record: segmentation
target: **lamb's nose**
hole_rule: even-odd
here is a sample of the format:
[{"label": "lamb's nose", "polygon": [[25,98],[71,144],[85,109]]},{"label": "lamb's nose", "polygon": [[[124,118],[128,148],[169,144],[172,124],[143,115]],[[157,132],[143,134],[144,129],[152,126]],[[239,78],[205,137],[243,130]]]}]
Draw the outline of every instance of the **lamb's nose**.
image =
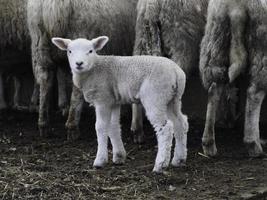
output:
[{"label": "lamb's nose", "polygon": [[76,62],[77,67],[81,67],[83,64],[83,62]]}]

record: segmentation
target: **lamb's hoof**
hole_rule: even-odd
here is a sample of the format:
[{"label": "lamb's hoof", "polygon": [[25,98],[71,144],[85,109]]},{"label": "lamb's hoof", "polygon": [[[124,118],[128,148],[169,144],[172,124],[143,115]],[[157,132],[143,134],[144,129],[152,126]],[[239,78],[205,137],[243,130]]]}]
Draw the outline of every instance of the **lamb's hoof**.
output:
[{"label": "lamb's hoof", "polygon": [[120,152],[113,155],[113,163],[116,165],[123,165],[125,163],[126,157],[126,152],[124,151],[125,152]]},{"label": "lamb's hoof", "polygon": [[160,166],[154,166],[154,167],[152,172],[156,174],[163,174],[163,168]]},{"label": "lamb's hoof", "polygon": [[68,129],[67,134],[67,140],[70,141],[74,141],[78,140],[80,136],[80,132],[78,128],[74,128],[76,129]]},{"label": "lamb's hoof", "polygon": [[186,159],[173,159],[171,163],[172,166],[177,168],[180,167],[185,167],[186,165]]},{"label": "lamb's hoof", "polygon": [[108,159],[95,159],[93,166],[93,167],[97,169],[101,169],[105,167],[104,166],[108,163]]},{"label": "lamb's hoof", "polygon": [[144,134],[143,130],[132,130],[134,138],[132,139],[134,139],[134,143],[139,144],[145,143],[144,142]]},{"label": "lamb's hoof", "polygon": [[259,157],[263,157],[265,155],[263,151],[262,147],[260,143],[253,141],[255,142],[245,142],[246,146],[248,151],[249,157],[255,158]]},{"label": "lamb's hoof", "polygon": [[203,153],[206,155],[211,157],[215,157],[217,154],[217,150],[215,142],[202,142]]}]

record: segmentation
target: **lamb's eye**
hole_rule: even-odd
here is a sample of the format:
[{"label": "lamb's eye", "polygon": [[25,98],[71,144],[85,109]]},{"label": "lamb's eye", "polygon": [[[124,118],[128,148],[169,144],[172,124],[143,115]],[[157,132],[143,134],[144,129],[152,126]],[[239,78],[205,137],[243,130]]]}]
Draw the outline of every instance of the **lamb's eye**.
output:
[{"label": "lamb's eye", "polygon": [[70,51],[72,50],[67,51],[69,52],[69,54],[73,53]]},{"label": "lamb's eye", "polygon": [[87,53],[92,53],[94,51],[92,50],[91,50]]}]

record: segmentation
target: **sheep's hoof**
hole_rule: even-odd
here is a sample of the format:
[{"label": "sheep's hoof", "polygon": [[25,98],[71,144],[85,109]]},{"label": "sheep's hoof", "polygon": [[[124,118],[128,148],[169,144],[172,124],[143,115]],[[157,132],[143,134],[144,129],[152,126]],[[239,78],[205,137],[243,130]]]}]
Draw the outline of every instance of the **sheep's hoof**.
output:
[{"label": "sheep's hoof", "polygon": [[78,139],[79,139],[80,136],[80,132],[78,128],[73,128],[75,129],[68,129],[67,134],[67,140],[70,141],[74,141]]},{"label": "sheep's hoof", "polygon": [[174,167],[178,167],[176,168],[181,167],[185,167],[186,165],[186,160],[184,159],[173,159],[171,163],[171,165]]},{"label": "sheep's hoof", "polygon": [[133,134],[134,143],[139,144],[145,143],[144,142],[144,134],[143,130],[132,130]]},{"label": "sheep's hoof", "polygon": [[262,146],[263,146],[267,145],[267,140],[261,139],[260,142]]},{"label": "sheep's hoof", "polygon": [[37,105],[31,104],[29,106],[29,112],[34,113],[38,113],[39,109],[38,110],[39,107]]},{"label": "sheep's hoof", "polygon": [[125,163],[126,157],[126,152],[125,151],[123,152],[115,153],[113,156],[113,163],[116,165],[121,165]]},{"label": "sheep's hoof", "polygon": [[69,106],[67,105],[61,105],[63,106],[59,106],[59,110],[63,117],[67,117],[69,112]]},{"label": "sheep's hoof", "polygon": [[253,158],[259,157],[263,157],[265,155],[263,151],[262,147],[260,143],[253,141],[255,142],[245,142],[248,152],[249,156]]},{"label": "sheep's hoof", "polygon": [[203,140],[202,145],[203,151],[205,155],[212,157],[215,157],[217,154],[217,150],[216,145],[214,141],[208,142],[204,142]]},{"label": "sheep's hoof", "polygon": [[49,133],[49,128],[47,127],[39,127],[40,138],[41,137],[45,138],[48,137]]}]

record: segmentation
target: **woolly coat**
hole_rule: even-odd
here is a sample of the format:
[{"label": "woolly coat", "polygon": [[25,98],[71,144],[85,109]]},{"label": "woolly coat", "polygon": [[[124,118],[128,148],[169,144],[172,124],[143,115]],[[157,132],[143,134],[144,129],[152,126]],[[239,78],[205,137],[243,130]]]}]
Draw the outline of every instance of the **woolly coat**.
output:
[{"label": "woolly coat", "polygon": [[[136,7],[137,0],[63,0],[42,0],[44,1],[29,0],[28,5],[28,21],[30,33],[34,43],[32,43],[34,51],[38,51],[38,48],[47,48],[47,55],[50,55],[54,60],[58,61],[63,54],[58,51],[55,47],[52,47],[50,39],[53,37],[57,37],[76,38],[80,37],[87,38],[93,38],[100,35],[107,35],[111,41],[103,51],[104,54],[126,55],[130,55],[132,52],[134,41],[134,27],[136,15],[135,7]],[[46,65],[47,61],[49,61],[49,56],[44,57],[39,55],[38,59],[40,63]],[[41,41],[41,46],[39,43]]]},{"label": "woolly coat", "polygon": [[213,82],[220,84],[225,84],[232,81],[242,73],[248,70],[251,76],[251,81],[260,88],[267,88],[267,82],[265,78],[267,73],[265,73],[267,65],[267,48],[266,44],[267,22],[267,1],[265,0],[252,1],[246,0],[237,0],[233,1],[227,0],[223,1],[217,0],[211,0],[209,5],[207,23],[205,34],[201,45],[200,68],[200,72],[203,84],[207,90]]},{"label": "woolly coat", "polygon": [[[28,30],[27,25],[27,19],[26,21],[27,12],[26,10],[27,0],[0,0],[0,50],[1,70],[6,69],[5,70],[11,70],[10,67],[18,61],[24,61],[30,63],[30,39]],[[14,61],[14,56],[16,58]],[[21,70],[17,68],[16,70]]]},{"label": "woolly coat", "polygon": [[187,74],[198,71],[199,52],[200,50],[199,46],[204,32],[208,2],[208,0],[197,0],[199,1],[191,0],[144,0],[139,2],[137,7],[138,9],[136,31],[135,49],[134,52],[136,55],[145,54],[159,55],[168,57],[181,66],[186,73]]}]

